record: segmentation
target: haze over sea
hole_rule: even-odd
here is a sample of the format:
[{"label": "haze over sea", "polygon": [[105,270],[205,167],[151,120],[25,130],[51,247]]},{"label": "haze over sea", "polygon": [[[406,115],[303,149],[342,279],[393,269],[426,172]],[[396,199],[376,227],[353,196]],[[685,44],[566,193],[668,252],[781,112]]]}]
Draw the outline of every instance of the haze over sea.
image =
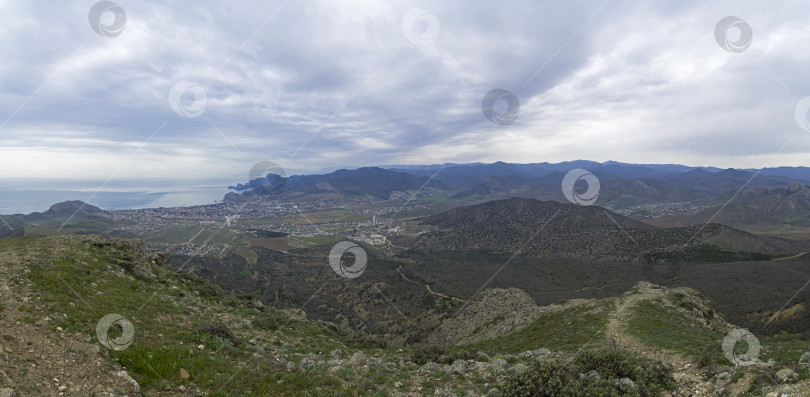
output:
[{"label": "haze over sea", "polygon": [[118,179],[109,181],[85,179],[8,179],[0,178],[0,214],[25,214],[45,211],[54,203],[70,200],[80,200],[104,209],[131,209],[186,206],[208,204],[220,201],[229,191],[226,187],[237,182],[234,178],[226,178],[199,180],[177,179]]}]

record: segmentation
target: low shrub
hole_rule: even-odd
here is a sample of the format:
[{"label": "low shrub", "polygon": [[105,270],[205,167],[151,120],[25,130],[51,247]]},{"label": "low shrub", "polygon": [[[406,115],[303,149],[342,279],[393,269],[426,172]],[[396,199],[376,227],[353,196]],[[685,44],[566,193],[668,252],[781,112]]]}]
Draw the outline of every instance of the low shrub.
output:
[{"label": "low shrub", "polygon": [[[503,396],[530,396],[534,397],[557,396],[635,396],[644,397],[661,395],[664,390],[669,390],[675,387],[672,376],[672,368],[662,363],[632,357],[621,351],[607,350],[609,351],[582,352],[569,363],[551,362],[537,362],[528,370],[521,374],[512,376],[502,384]],[[620,378],[629,378],[634,385],[618,382]],[[599,376],[584,376],[594,370]]]}]

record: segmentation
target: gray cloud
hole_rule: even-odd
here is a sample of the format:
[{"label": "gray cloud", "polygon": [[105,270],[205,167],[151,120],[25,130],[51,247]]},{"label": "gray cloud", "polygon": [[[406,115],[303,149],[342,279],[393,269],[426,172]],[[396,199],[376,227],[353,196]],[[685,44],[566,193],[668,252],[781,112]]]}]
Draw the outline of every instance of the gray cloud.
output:
[{"label": "gray cloud", "polygon": [[[810,91],[807,69],[810,30],[803,21],[810,4],[763,4],[759,1],[711,2],[552,2],[516,1],[505,4],[451,1],[441,5],[430,2],[266,2],[247,1],[175,3],[118,1],[127,13],[127,25],[120,37],[100,37],[86,22],[92,1],[56,5],[42,1],[4,2],[0,7],[4,61],[0,65],[0,124],[0,165],[12,176],[108,176],[116,169],[119,177],[162,177],[183,173],[218,176],[235,174],[264,159],[295,169],[399,163],[438,163],[446,161],[560,161],[583,158],[601,161],[673,162],[726,166],[802,165],[810,148],[810,136],[793,121],[793,106]],[[495,87],[509,90],[520,99],[521,113],[513,125],[497,126],[486,120],[479,107],[484,94]],[[727,15],[737,15],[751,24],[755,40],[744,53],[734,54],[722,50],[714,40],[715,23]],[[194,81],[206,90],[208,101],[202,116],[183,119],[169,107],[168,92],[180,80]],[[433,11],[441,25],[437,41],[423,47],[411,42],[401,33],[401,18],[414,7]]]}]

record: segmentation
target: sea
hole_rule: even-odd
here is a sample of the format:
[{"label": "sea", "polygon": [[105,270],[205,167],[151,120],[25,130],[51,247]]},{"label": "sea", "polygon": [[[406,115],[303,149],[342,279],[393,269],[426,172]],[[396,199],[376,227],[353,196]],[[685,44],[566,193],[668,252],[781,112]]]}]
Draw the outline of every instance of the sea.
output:
[{"label": "sea", "polygon": [[79,200],[104,209],[135,209],[169,207],[178,207],[211,204],[221,201],[229,191],[226,187],[237,184],[233,178],[227,179],[188,180],[168,179],[123,179],[105,180],[83,179],[6,179],[0,178],[0,214],[25,214],[45,211],[56,203],[71,200]]}]

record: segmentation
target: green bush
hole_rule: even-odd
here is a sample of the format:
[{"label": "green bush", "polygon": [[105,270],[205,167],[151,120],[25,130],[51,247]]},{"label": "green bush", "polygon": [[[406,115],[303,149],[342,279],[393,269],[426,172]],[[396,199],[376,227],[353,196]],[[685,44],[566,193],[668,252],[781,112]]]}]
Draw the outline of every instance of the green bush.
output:
[{"label": "green bush", "polygon": [[411,353],[411,361],[419,365],[423,365],[429,362],[438,362],[440,356],[444,355],[446,351],[443,347],[431,345],[433,346],[429,346],[421,347],[417,349]]},{"label": "green bush", "polygon": [[239,339],[225,326],[221,324],[212,324],[206,323],[198,326],[197,329],[198,332],[208,334],[229,342],[235,346],[238,346],[240,343]]},{"label": "green bush", "polygon": [[411,361],[419,365],[423,365],[429,362],[435,362],[441,364],[450,364],[457,360],[464,360],[477,359],[479,355],[479,351],[475,349],[470,349],[463,351],[453,352],[449,353],[444,347],[432,345],[419,348],[411,353]]},{"label": "green bush", "polygon": [[[658,396],[665,390],[674,388],[671,368],[661,363],[631,357],[624,352],[612,351],[581,352],[571,363],[536,362],[531,369],[521,374],[512,376],[505,381],[502,388],[504,396],[530,396],[534,397],[557,396],[635,396],[643,397]],[[618,384],[616,380],[626,377],[633,381],[635,387]],[[600,378],[591,378],[580,376],[594,370],[600,374]]]},{"label": "green bush", "polygon": [[253,327],[257,329],[265,330],[270,331],[275,331],[290,320],[280,312],[276,310],[271,309],[266,311],[260,315],[254,318],[251,322]]}]

